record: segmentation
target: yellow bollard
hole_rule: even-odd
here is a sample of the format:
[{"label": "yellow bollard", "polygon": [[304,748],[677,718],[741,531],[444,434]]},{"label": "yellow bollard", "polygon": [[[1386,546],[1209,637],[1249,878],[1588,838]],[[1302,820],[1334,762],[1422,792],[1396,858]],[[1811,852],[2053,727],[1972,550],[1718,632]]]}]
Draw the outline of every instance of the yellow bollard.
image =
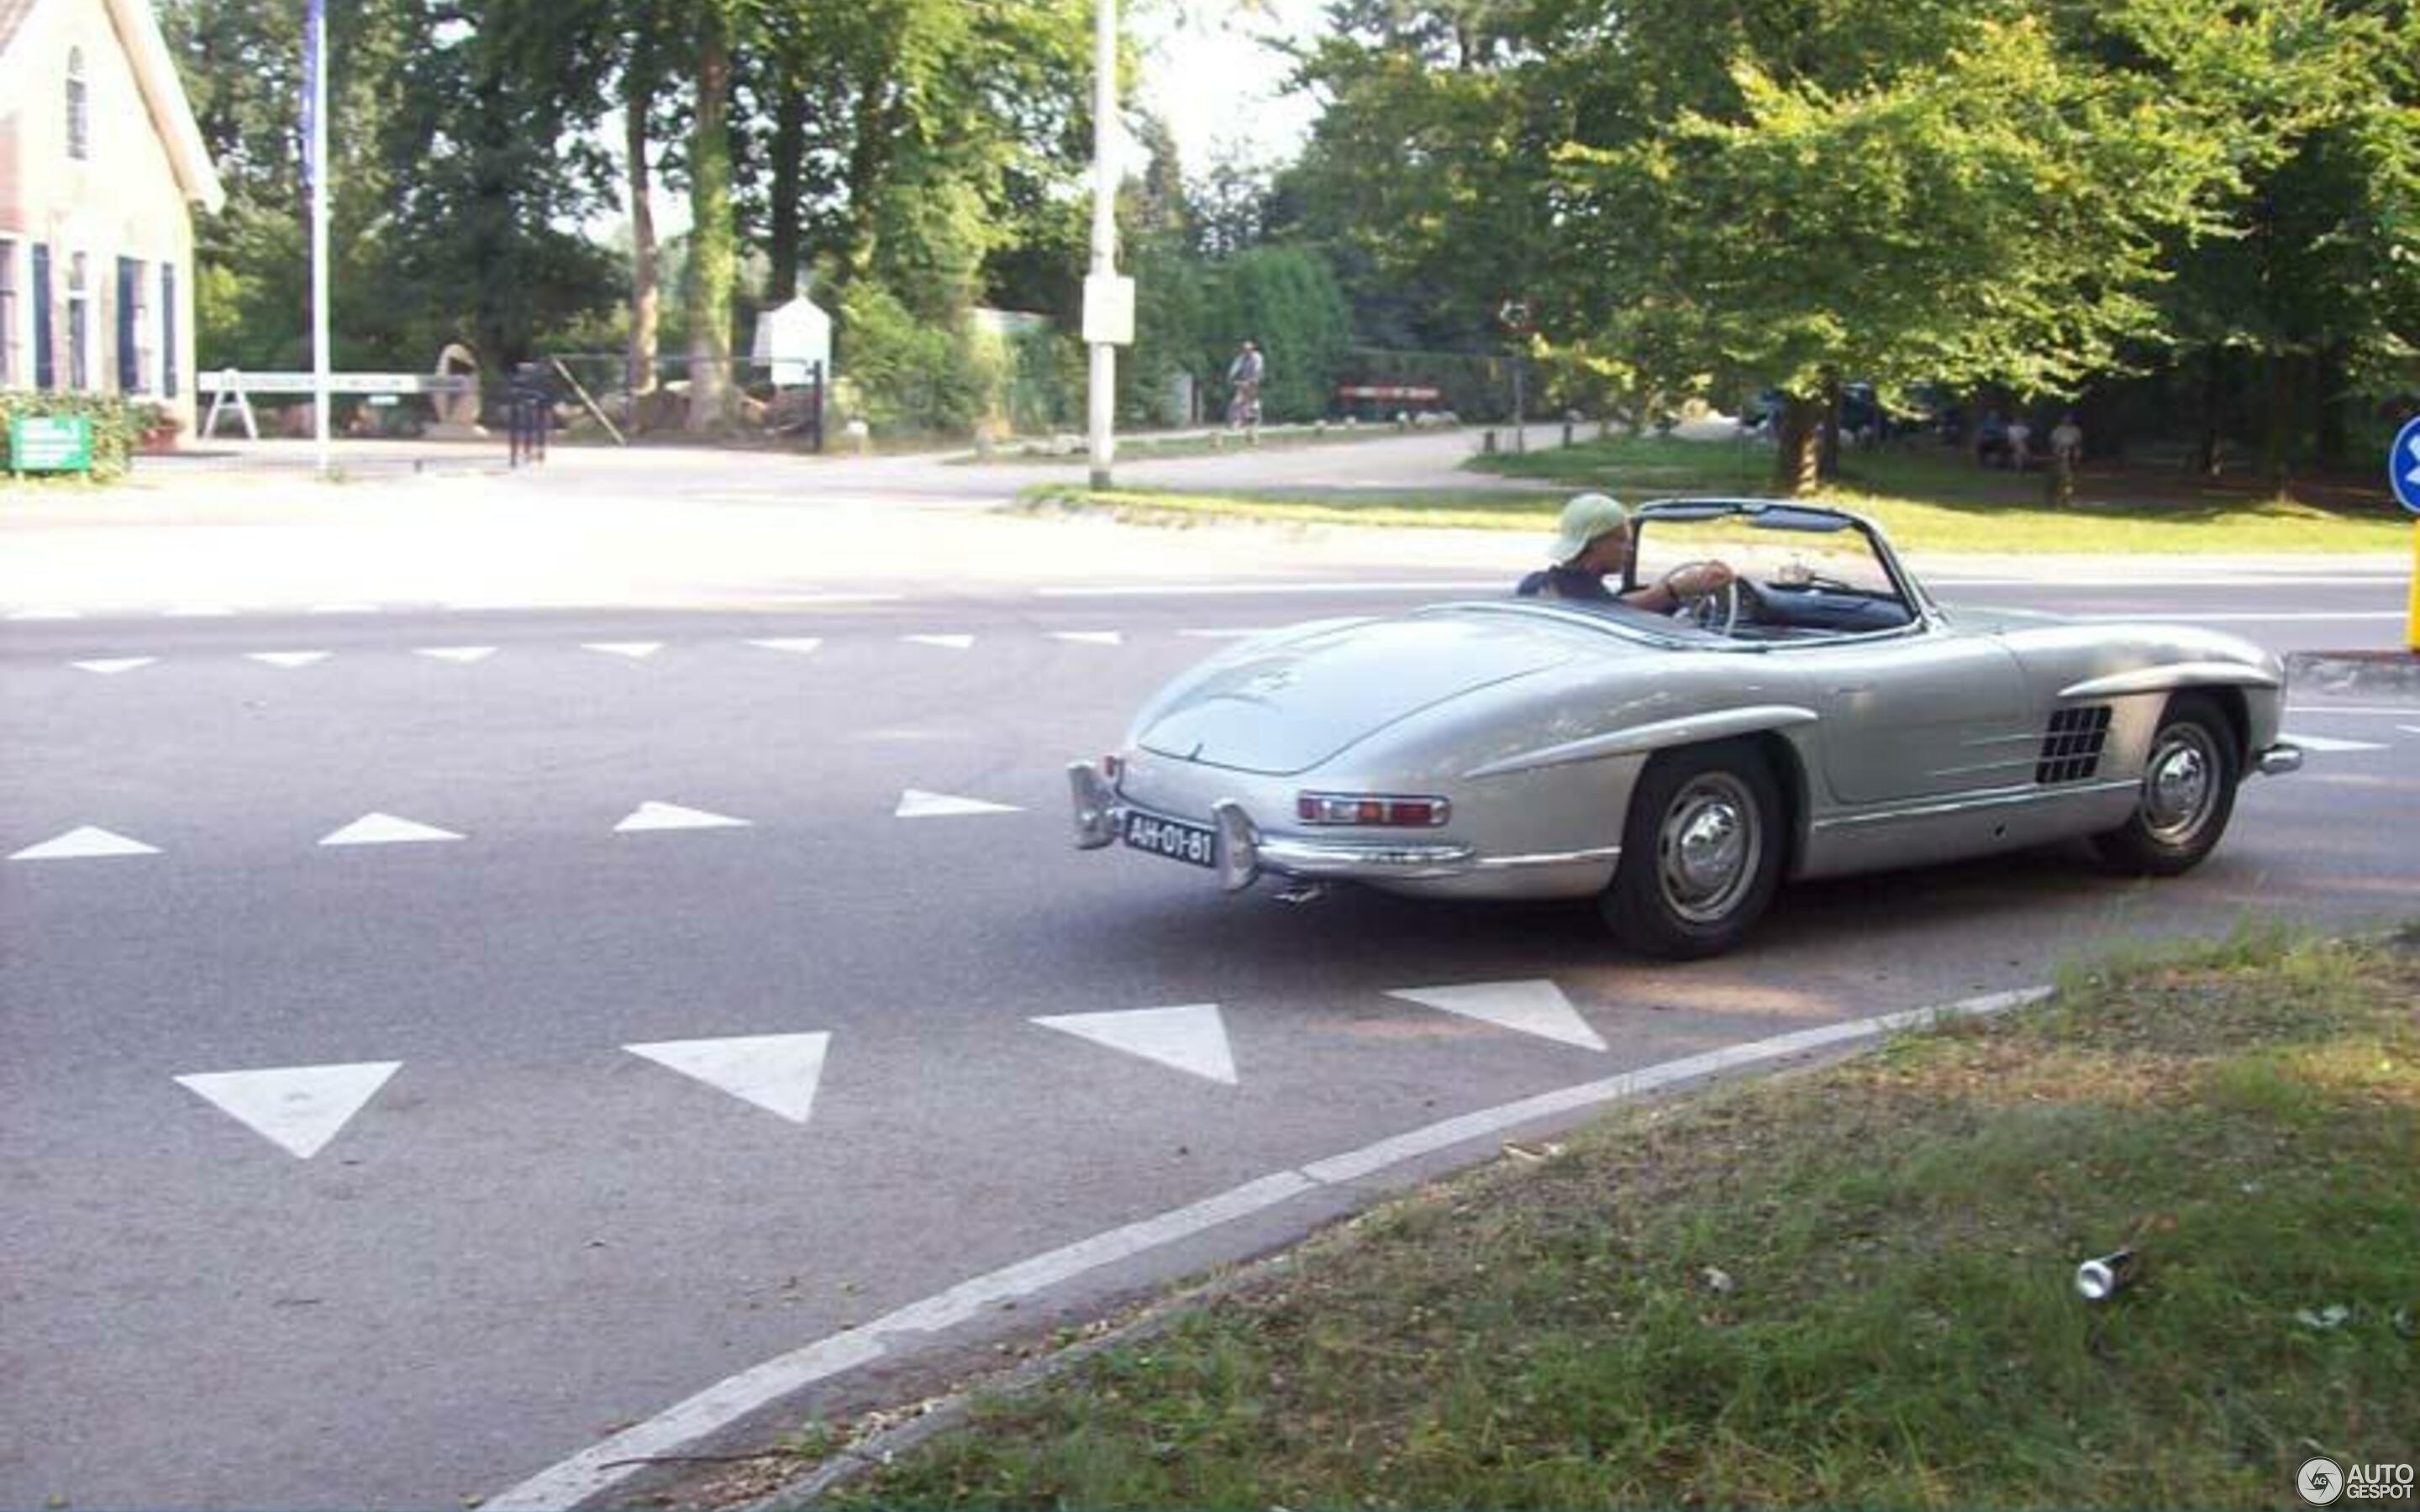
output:
[{"label": "yellow bollard", "polygon": [[2413,572],[2408,605],[2407,623],[2407,648],[2420,655],[2420,519],[2414,519]]}]

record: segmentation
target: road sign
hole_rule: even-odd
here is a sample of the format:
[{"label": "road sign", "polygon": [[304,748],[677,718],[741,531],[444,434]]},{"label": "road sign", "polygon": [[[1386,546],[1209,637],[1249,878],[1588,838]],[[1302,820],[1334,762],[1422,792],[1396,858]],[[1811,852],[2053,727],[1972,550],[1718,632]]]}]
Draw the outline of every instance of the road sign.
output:
[{"label": "road sign", "polygon": [[20,472],[91,471],[92,465],[92,422],[83,417],[16,416],[9,420],[9,470]]},{"label": "road sign", "polygon": [[2390,449],[2388,466],[2390,485],[2398,501],[2408,511],[2420,516],[2420,417],[2413,417],[2400,428]]}]

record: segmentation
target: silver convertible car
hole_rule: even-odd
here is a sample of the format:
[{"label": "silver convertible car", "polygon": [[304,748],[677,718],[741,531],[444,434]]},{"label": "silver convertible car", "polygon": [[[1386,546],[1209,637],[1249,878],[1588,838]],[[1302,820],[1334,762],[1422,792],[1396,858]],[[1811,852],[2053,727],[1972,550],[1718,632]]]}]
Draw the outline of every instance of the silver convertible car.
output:
[{"label": "silver convertible car", "polygon": [[1414,895],[1499,898],[1597,897],[1605,921],[1632,949],[1672,958],[1725,951],[1758,921],[1783,879],[1843,875],[2087,837],[2108,863],[2132,873],[2174,874],[2197,864],[2221,839],[2243,775],[2297,770],[2302,752],[2278,738],[2285,678],[2279,658],[2236,637],[2187,625],[2081,622],[1941,606],[1919,586],[1871,523],[1833,509],[1766,501],[1703,500],[1650,505],[1635,513],[1625,583],[1655,583],[1705,560],[1731,566],[1730,586],[1659,615],[1615,601],[1512,599],[1444,603],[1405,614],[1307,623],[1239,643],[1176,678],[1143,707],[1117,752],[1070,768],[1077,844],[1125,847],[1209,871],[1231,891],[1271,874],[1301,893],[1340,879]]}]

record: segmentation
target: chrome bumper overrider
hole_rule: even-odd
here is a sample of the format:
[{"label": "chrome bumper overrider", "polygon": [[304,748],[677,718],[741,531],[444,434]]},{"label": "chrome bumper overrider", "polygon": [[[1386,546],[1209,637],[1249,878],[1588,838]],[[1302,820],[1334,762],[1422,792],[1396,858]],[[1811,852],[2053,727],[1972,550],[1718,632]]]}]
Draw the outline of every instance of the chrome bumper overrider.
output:
[{"label": "chrome bumper overrider", "polygon": [[2255,764],[2256,769],[2263,775],[2283,775],[2298,771],[2303,767],[2304,753],[2300,747],[2286,741],[2272,746],[2257,754]]},{"label": "chrome bumper overrider", "polygon": [[[1534,856],[1482,857],[1468,844],[1456,842],[1353,841],[1264,837],[1236,802],[1214,803],[1211,821],[1218,833],[1218,872],[1221,886],[1232,892],[1248,887],[1264,872],[1302,879],[1355,879],[1407,882],[1438,880],[1474,873],[1612,861],[1620,856],[1618,847]],[[1099,849],[1118,841],[1128,807],[1093,764],[1078,762],[1068,766],[1077,846],[1081,849]]]}]

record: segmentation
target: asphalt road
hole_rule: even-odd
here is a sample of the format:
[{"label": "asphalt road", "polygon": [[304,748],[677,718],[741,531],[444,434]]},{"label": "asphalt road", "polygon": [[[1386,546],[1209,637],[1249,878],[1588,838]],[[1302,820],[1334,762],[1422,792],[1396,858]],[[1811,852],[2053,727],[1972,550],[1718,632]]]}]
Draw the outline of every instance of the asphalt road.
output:
[{"label": "asphalt road", "polygon": [[[0,856],[97,829],[151,851],[0,863],[0,1504],[409,1507],[491,1494],[724,1377],[995,1268],[1436,1119],[1743,1040],[2035,981],[2105,942],[2282,917],[2354,923],[2420,916],[2420,705],[2314,700],[2288,727],[2319,740],[2304,774],[2247,784],[2226,843],[2194,875],[2156,886],[2106,879],[2067,851],[1790,890],[1746,951],[1681,969],[1621,956],[1581,908],[1438,906],[1345,892],[1304,908],[1222,896],[1187,868],[1067,846],[1063,764],[1110,746],[1140,697],[1226,633],[1437,596],[1363,574],[1364,591],[1046,592],[1008,585],[769,612],[575,610],[90,618],[0,623]],[[1944,592],[1973,603],[2207,619],[2282,649],[2388,642],[2400,625],[2398,582],[1978,584]],[[1346,1192],[1089,1273],[1047,1300],[1074,1311],[1195,1264],[1266,1245],[1353,1200]],[[1390,994],[1498,981],[1550,982],[1602,1047],[1449,1012]],[[737,1096],[718,1041],[765,1036],[787,1076]],[[940,1350],[1026,1320],[992,1315],[932,1336]],[[374,815],[455,836],[372,845],[328,841],[400,831]]]}]

